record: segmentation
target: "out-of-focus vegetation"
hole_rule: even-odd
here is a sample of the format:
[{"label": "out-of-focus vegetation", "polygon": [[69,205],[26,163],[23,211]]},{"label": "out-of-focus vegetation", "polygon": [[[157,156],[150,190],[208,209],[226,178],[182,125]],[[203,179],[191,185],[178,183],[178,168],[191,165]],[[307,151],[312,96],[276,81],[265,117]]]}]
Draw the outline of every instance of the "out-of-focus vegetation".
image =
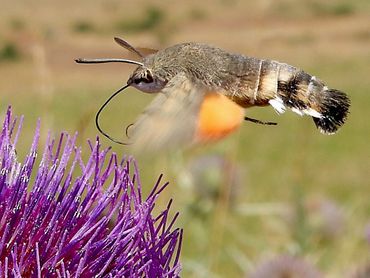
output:
[{"label": "out-of-focus vegetation", "polygon": [[117,30],[120,32],[130,33],[134,33],[146,31],[150,31],[157,27],[157,26],[163,22],[164,18],[164,13],[162,9],[155,7],[147,7],[145,10],[144,14],[136,18],[127,19],[127,18],[117,23]]},{"label": "out-of-focus vegetation", "polygon": [[7,41],[0,49],[0,61],[15,61],[19,59],[21,55],[17,47],[14,43],[8,42]]},{"label": "out-of-focus vegetation", "polygon": [[[339,0],[322,1],[314,0],[243,1],[239,0],[173,2],[169,1],[121,1],[117,0],[79,1],[12,1],[4,0],[0,12],[0,114],[11,104],[15,113],[26,115],[22,142],[30,142],[36,118],[41,117],[44,139],[48,130],[57,136],[62,129],[72,133],[78,130],[80,143],[87,149],[86,138],[94,139],[97,133],[94,123],[94,114],[111,93],[125,83],[133,67],[129,65],[76,65],[73,60],[78,57],[125,57],[137,59],[112,41],[113,36],[121,36],[137,47],[160,48],[184,41],[199,41],[214,44],[230,51],[252,56],[269,58],[293,64],[322,79],[330,86],[348,92],[352,101],[351,113],[347,122],[339,133],[333,136],[322,136],[308,117],[301,118],[290,111],[279,117],[271,108],[250,109],[245,113],[258,119],[279,121],[277,127],[260,126],[246,122],[238,133],[217,144],[198,147],[181,153],[159,154],[152,158],[138,156],[144,187],[150,188],[162,171],[171,185],[165,194],[174,199],[174,205],[181,213],[179,222],[185,229],[182,257],[184,277],[240,277],[256,271],[262,263],[283,255],[297,256],[313,266],[327,277],[341,277],[357,272],[362,273],[370,263],[370,248],[365,230],[370,220],[370,185],[368,173],[370,168],[369,138],[370,68],[370,2],[366,0],[347,1]],[[116,137],[123,136],[125,128],[140,113],[152,97],[130,88],[112,103],[102,115],[101,124],[106,131]],[[130,153],[130,149],[113,144],[114,150],[121,155]],[[25,144],[16,150],[21,157],[29,146]],[[108,140],[102,139],[106,146],[113,145]]]},{"label": "out-of-focus vegetation", "polygon": [[86,20],[81,20],[73,23],[72,28],[75,32],[82,33],[89,33],[95,31],[96,28],[95,27],[92,23]]}]

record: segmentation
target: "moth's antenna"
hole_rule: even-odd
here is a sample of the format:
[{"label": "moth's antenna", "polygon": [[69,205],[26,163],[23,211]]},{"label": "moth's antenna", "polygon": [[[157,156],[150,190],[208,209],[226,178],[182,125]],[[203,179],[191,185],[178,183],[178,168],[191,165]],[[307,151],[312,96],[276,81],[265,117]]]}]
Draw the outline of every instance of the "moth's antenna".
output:
[{"label": "moth's antenna", "polygon": [[115,42],[126,49],[138,55],[139,57],[144,58],[144,55],[141,53],[127,42],[124,40],[118,37],[114,37]]},{"label": "moth's antenna", "polygon": [[76,61],[74,62],[79,63],[89,64],[106,63],[117,62],[122,63],[135,64],[141,66],[143,66],[143,63],[136,61],[125,59],[114,58],[100,59],[92,59],[78,58],[74,60]]},{"label": "moth's antenna", "polygon": [[277,125],[277,123],[275,122],[264,122],[256,119],[250,118],[245,116],[244,120],[252,122],[257,124],[268,125]]},{"label": "moth's antenna", "polygon": [[[100,133],[104,135],[105,137],[114,142],[123,145],[128,145],[131,143],[127,143],[119,141],[113,138],[102,130],[100,127],[99,122],[99,118],[100,114],[107,104],[118,94],[131,85],[129,84],[127,84],[119,89],[110,96],[104,103],[100,108],[97,113],[95,118],[95,122],[96,126]],[[127,136],[127,132],[126,130],[126,134]]]}]

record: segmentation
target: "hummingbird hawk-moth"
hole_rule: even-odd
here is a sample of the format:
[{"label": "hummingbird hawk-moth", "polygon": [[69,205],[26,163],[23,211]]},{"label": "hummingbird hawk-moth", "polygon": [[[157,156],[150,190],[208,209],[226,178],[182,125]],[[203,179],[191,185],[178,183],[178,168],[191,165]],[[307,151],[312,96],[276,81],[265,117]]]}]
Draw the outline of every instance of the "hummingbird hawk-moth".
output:
[{"label": "hummingbird hawk-moth", "polygon": [[[129,78],[126,85],[114,94],[109,100],[120,91],[129,86],[133,87],[143,92],[158,95],[152,102],[129,128],[129,141],[139,148],[152,149],[157,149],[219,139],[237,129],[245,118],[252,121],[262,123],[260,121],[244,117],[244,109],[254,106],[265,106],[270,105],[279,113],[283,113],[288,108],[300,115],[308,115],[312,117],[317,128],[324,134],[333,134],[344,124],[349,110],[350,101],[346,94],[341,91],[329,88],[319,79],[293,66],[272,60],[255,58],[231,53],[216,47],[201,43],[181,43],[158,51],[152,50],[145,50],[150,54],[144,55],[140,48],[135,48],[125,41],[119,38],[115,38],[116,42],[139,57],[142,61],[136,61],[125,59],[75,59],[79,63],[95,63],[118,62],[138,65]],[[98,116],[107,101],[98,112],[96,121],[98,125]],[[107,137],[111,138],[98,127]]]}]

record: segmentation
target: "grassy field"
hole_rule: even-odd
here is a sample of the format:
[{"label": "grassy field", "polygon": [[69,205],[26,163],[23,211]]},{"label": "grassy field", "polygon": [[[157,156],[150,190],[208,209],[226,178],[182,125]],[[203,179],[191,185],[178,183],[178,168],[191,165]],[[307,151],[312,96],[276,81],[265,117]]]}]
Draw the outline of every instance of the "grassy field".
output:
[{"label": "grassy field", "polygon": [[[80,143],[87,150],[86,139],[95,137],[94,114],[107,97],[117,88],[124,84],[133,68],[127,65],[105,65],[95,66],[77,65],[72,61],[78,57],[132,57],[113,42],[113,36],[120,36],[137,46],[160,48],[183,41],[197,41],[211,43],[233,52],[287,62],[321,78],[330,86],[348,92],[352,102],[351,113],[347,123],[339,133],[333,136],[320,135],[310,118],[301,118],[290,112],[279,116],[270,108],[247,110],[248,116],[278,122],[278,127],[259,126],[246,122],[238,133],[219,143],[169,155],[159,154],[154,158],[138,157],[144,187],[149,190],[161,172],[172,184],[160,199],[159,206],[166,204],[169,198],[174,198],[174,208],[182,213],[176,225],[184,227],[184,239],[182,256],[183,277],[242,277],[252,272],[260,262],[281,254],[291,254],[307,259],[327,277],[346,277],[362,266],[370,263],[370,246],[365,237],[365,227],[370,221],[370,150],[369,146],[370,130],[370,92],[370,2],[366,0],[349,1],[337,0],[324,1],[312,0],[300,1],[286,0],[240,1],[236,0],[202,1],[184,1],[176,4],[171,1],[102,1],[48,1],[44,0],[12,1],[4,0],[0,12],[0,114],[11,104],[15,113],[26,117],[20,156],[27,150],[37,118],[41,117],[43,134],[50,130],[56,135],[63,130],[73,133],[78,130]],[[132,122],[149,101],[150,97],[131,89],[113,102],[102,116],[102,126],[116,136],[120,136],[128,123]],[[112,149],[119,154],[127,154],[131,150],[114,144]],[[112,145],[109,141],[102,139],[105,146]]]}]

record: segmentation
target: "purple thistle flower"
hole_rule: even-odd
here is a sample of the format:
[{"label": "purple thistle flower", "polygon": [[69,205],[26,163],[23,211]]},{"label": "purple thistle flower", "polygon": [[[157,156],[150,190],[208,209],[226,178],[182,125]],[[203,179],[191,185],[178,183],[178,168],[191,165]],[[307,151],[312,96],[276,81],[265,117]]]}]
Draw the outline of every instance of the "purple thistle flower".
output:
[{"label": "purple thistle flower", "polygon": [[118,160],[117,156],[108,149],[101,149],[98,139],[95,144],[90,143],[91,155],[85,164],[81,157],[81,150],[75,146],[76,136],[62,134],[59,140],[54,140],[48,137],[39,166],[35,167],[41,125],[38,123],[31,148],[23,163],[17,162],[16,145],[22,125],[22,117],[17,126],[9,107],[0,135],[0,277],[162,277],[178,277],[180,270],[179,258],[182,238],[182,230],[173,227],[178,213],[170,220],[169,211],[172,200],[158,216],[153,216],[153,210],[157,197],[167,184],[161,185],[161,176],[147,198],[143,201],[137,166],[132,159]]},{"label": "purple thistle flower", "polygon": [[366,278],[370,277],[370,263],[368,263],[361,267],[356,270],[353,274],[348,277],[352,278]]},{"label": "purple thistle flower", "polygon": [[248,277],[255,278],[283,278],[287,277],[292,278],[319,278],[323,276],[311,265],[300,258],[286,255],[282,255],[268,261],[264,261],[258,265],[253,273]]},{"label": "purple thistle flower", "polygon": [[345,223],[345,217],[342,209],[335,201],[328,199],[323,198],[317,199],[318,198],[309,200],[305,203],[305,207],[307,211],[308,216],[308,220],[313,228],[318,231],[321,236],[326,239],[332,240],[340,236],[344,229]]},{"label": "purple thistle flower", "polygon": [[365,227],[364,231],[364,235],[366,240],[369,245],[370,245],[370,221]]}]

